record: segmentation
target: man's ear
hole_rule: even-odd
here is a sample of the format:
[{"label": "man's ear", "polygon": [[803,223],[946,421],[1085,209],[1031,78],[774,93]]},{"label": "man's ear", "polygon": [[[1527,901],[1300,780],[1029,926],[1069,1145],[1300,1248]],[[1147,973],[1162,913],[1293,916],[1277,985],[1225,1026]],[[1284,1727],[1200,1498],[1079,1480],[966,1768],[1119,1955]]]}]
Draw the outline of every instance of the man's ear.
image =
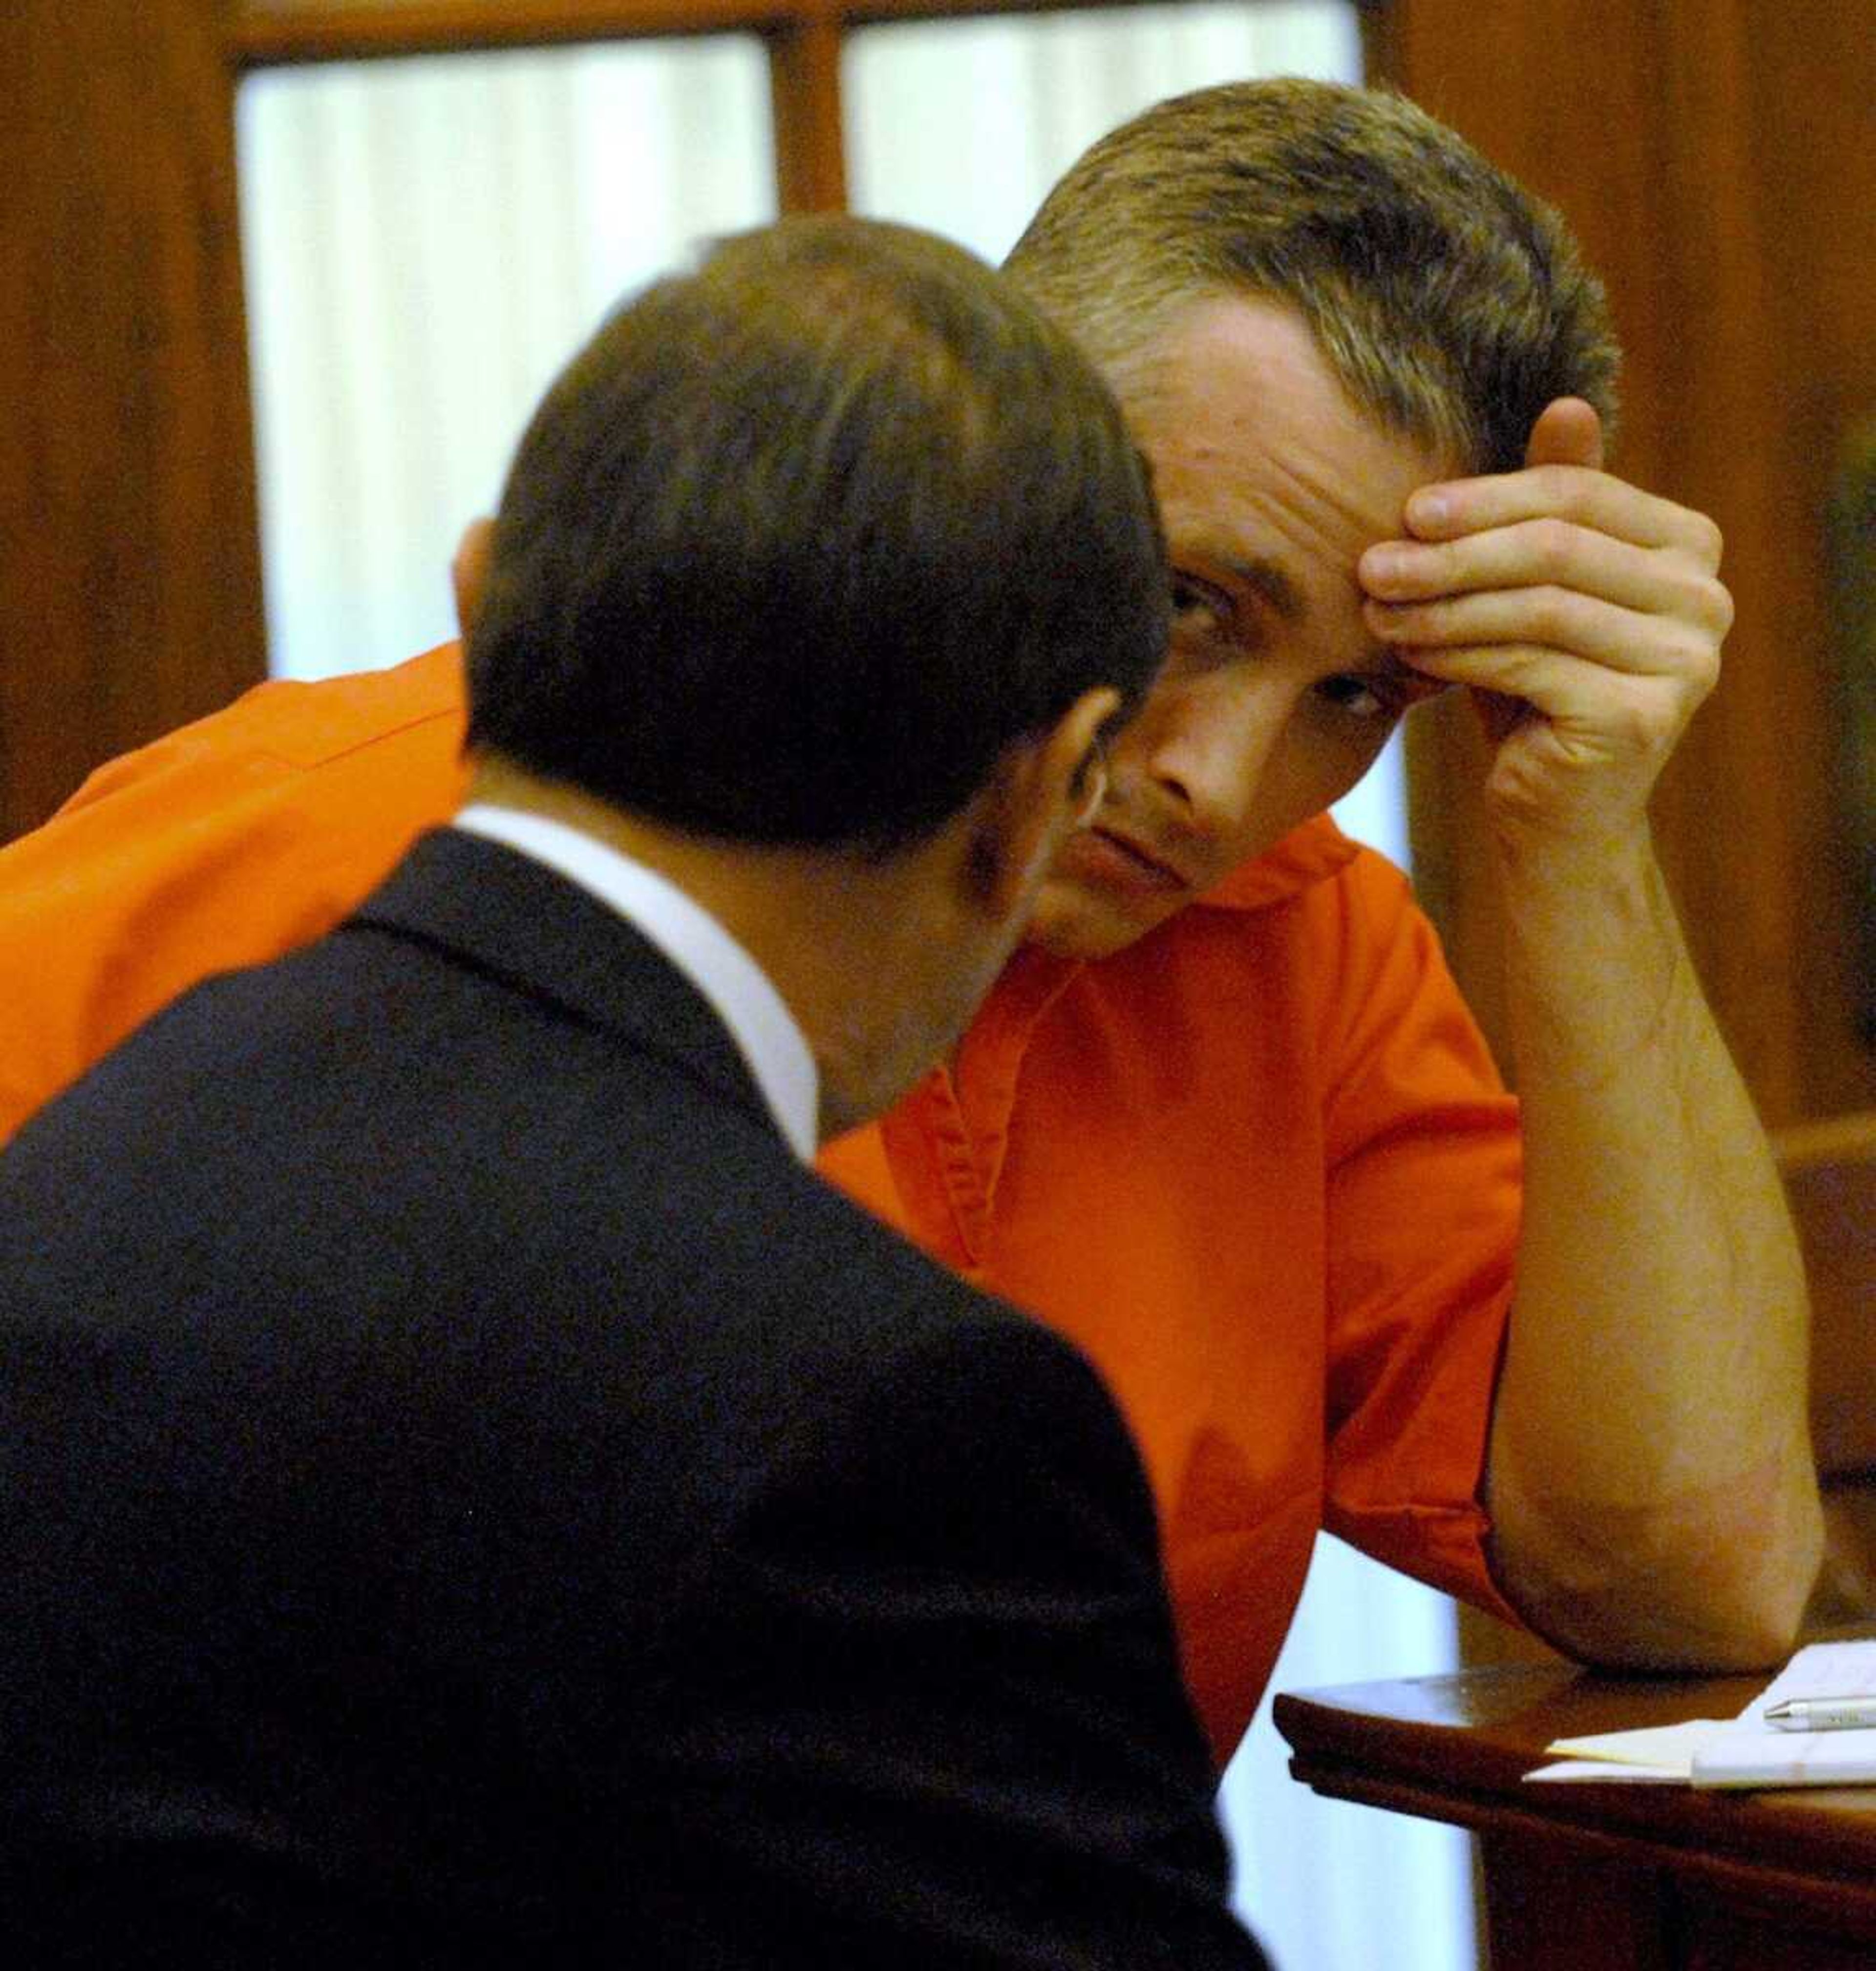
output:
[{"label": "man's ear", "polygon": [[1104,728],[1121,705],[1120,694],[1109,686],[1085,692],[1052,727],[1008,747],[980,800],[972,842],[972,871],[987,908],[1002,917],[1024,908],[1066,838],[1093,817],[1106,791],[1106,769],[1099,742]]},{"label": "man's ear", "polygon": [[458,624],[462,637],[468,637],[478,614],[488,581],[494,523],[484,516],[471,522],[462,536],[451,565],[451,585]]}]

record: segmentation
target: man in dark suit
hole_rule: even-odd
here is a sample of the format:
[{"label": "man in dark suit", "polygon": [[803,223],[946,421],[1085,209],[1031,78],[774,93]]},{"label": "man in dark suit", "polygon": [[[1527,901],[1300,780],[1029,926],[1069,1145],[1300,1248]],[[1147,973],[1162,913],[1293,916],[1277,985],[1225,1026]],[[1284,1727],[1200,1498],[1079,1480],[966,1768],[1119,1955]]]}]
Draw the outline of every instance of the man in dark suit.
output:
[{"label": "man in dark suit", "polygon": [[1099,736],[1143,692],[1165,640],[1166,571],[1145,475],[1107,393],[1057,334],[969,256],[903,230],[826,220],[747,235],[617,314],[554,386],[523,442],[493,529],[472,531],[458,568],[471,645],[474,798],[341,927],[298,956],[199,987],[41,1114],[0,1163],[0,1914],[11,1963],[188,1966],[1254,1966],[1262,1956],[1227,1914],[1208,1759],[1181,1683],[1144,1477],[1106,1391],[1070,1344],[949,1276],[822,1184],[804,1162],[818,1139],[881,1109],[943,1048],[1010,953],[1043,869],[1100,787]]}]

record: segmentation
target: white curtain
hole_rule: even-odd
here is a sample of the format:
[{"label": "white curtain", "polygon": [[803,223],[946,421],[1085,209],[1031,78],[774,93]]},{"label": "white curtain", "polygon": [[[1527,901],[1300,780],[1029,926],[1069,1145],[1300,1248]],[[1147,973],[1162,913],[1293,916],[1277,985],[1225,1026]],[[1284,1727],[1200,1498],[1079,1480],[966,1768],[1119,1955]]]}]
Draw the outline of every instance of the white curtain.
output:
[{"label": "white curtain", "polygon": [[[678,262],[699,239],[762,221],[775,210],[766,64],[754,40],[728,37],[278,71],[250,79],[240,98],[241,166],[270,639],[275,673],[305,676],[393,662],[451,634],[445,570],[461,526],[492,505],[517,434],[548,379],[621,293]],[[1156,99],[1193,86],[1261,72],[1359,76],[1357,10],[1341,0],[1269,0],[876,27],[853,37],[844,77],[855,207],[930,226],[1000,259],[1054,178],[1092,138]],[[1474,1957],[1467,1859],[1461,1837],[1426,1823],[1320,1800],[1291,1782],[1265,1706],[1223,1793],[1243,1909],[1288,1971],[1471,1971]],[[1289,1688],[1444,1670],[1455,1660],[1451,1604],[1324,1538],[1275,1686]],[[1339,812],[1347,827],[1405,861],[1397,748]]]},{"label": "white curtain", "polygon": [[452,634],[447,564],[463,525],[494,506],[506,463],[533,405],[559,368],[622,293],[670,269],[699,239],[760,223],[774,213],[767,60],[753,37],[728,37],[265,71],[245,83],[239,101],[239,162],[271,664],[276,675],[309,676],[395,662]]}]

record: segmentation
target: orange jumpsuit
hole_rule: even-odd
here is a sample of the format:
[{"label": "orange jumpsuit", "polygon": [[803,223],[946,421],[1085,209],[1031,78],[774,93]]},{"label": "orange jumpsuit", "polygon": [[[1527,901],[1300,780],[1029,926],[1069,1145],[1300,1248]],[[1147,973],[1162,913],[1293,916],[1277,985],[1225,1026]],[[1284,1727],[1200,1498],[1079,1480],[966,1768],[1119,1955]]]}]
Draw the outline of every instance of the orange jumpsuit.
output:
[{"label": "orange jumpsuit", "polygon": [[[1091,964],[1019,953],[966,1037],[953,1073],[935,1073],[880,1123],[829,1147],[822,1168],[944,1262],[1073,1335],[1102,1368],[1135,1428],[1158,1497],[1189,1683],[1223,1763],[1249,1722],[1286,1630],[1320,1526],[1389,1563],[1510,1618],[1486,1572],[1480,1487],[1492,1389],[1510,1295],[1520,1190],[1517,1119],[1402,875],[1323,819],[1306,826],[1129,950]],[[0,852],[0,1137],[148,1014],[207,972],[269,957],[326,929],[376,882],[418,832],[448,818],[463,793],[460,654],[448,645],[391,670],[311,685],[279,682],[98,772],[48,826]]]}]

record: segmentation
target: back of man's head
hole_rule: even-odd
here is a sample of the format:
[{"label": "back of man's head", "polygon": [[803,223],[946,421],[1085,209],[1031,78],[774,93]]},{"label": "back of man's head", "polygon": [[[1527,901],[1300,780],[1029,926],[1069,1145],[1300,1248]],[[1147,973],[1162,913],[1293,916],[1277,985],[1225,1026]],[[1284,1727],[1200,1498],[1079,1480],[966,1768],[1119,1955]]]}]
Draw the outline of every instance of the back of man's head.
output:
[{"label": "back of man's head", "polygon": [[1150,386],[1155,344],[1193,303],[1235,292],[1295,307],[1349,394],[1384,428],[1436,448],[1471,471],[1508,471],[1519,465],[1532,423],[1553,397],[1579,395],[1611,419],[1618,356],[1604,295],[1558,217],[1438,122],[1399,95],[1294,77],[1226,84],[1164,101],[1097,142],[1056,186],[1009,256],[1005,269],[1093,355],[1125,396]]},{"label": "back of man's head", "polygon": [[502,497],[487,582],[470,634],[471,744],[666,826],[723,840],[884,852],[921,838],[964,806],[1012,742],[1050,726],[1085,692],[1108,684],[1135,703],[1161,660],[1168,618],[1163,545],[1145,468],[1106,389],[1076,347],[1002,278],[962,249],[905,227],[835,218],[793,220],[717,244],[695,272],[659,282],[614,314],[555,383],[524,436]]}]

